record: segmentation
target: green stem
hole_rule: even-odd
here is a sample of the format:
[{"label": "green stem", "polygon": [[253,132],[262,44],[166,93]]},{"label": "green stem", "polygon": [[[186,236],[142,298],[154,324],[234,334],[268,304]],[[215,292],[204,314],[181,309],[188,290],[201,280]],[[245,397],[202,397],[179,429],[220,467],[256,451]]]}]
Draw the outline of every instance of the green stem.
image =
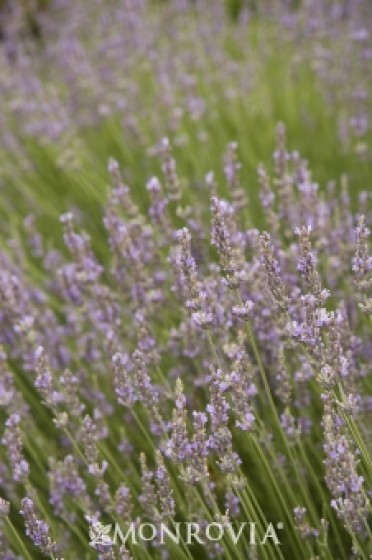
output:
[{"label": "green stem", "polygon": [[[291,511],[288,508],[286,501],[285,501],[275,478],[265,456],[260,447],[253,436],[251,436],[251,440],[257,452],[260,457],[261,462],[264,467],[273,488],[277,497],[283,512],[285,513],[287,520],[291,526],[293,524],[293,519]],[[302,550],[301,542],[296,532],[295,531],[296,539],[296,543],[300,551]]]},{"label": "green stem", "polygon": [[[248,519],[254,519],[258,518],[262,526],[267,525],[267,520],[259,505],[253,492],[249,487],[247,482],[242,494],[238,488],[235,487],[235,491],[240,498],[244,511]],[[280,549],[275,552],[274,560],[277,560],[278,556],[284,560],[284,558]],[[270,557],[272,557],[273,551],[269,546],[269,551]],[[243,474],[239,468],[240,475],[245,478]],[[251,512],[254,512],[252,517]],[[266,555],[266,548],[265,550],[265,557]]]},{"label": "green stem", "polygon": [[343,551],[343,545],[341,541],[338,529],[328,503],[323,489],[316,474],[312,465],[307,456],[303,447],[302,443],[298,437],[298,446],[303,460],[305,464],[312,476],[312,479],[316,485],[317,491],[322,498],[323,502],[323,517],[325,508],[328,515],[329,520],[335,535],[339,549],[339,551]]},{"label": "green stem", "polygon": [[[313,507],[312,501],[309,497],[307,492],[303,485],[303,482],[296,466],[296,463],[291,449],[288,443],[287,438],[282,427],[276,407],[274,402],[266,373],[257,345],[249,319],[246,323],[248,340],[251,346],[259,369],[261,380],[263,384],[265,393],[268,400],[271,411],[281,439],[286,450],[291,463],[302,494],[303,494],[303,498],[308,508],[309,512],[313,518],[313,522],[316,523],[317,517]],[[236,290],[237,297],[240,304],[243,304],[239,290]]]},{"label": "green stem", "polygon": [[[196,489],[196,494],[200,502],[203,509],[204,509],[208,519],[212,521],[213,521],[213,519],[203,499],[200,495],[198,491]],[[211,493],[208,487],[206,485],[205,490],[207,491],[209,499],[210,499],[213,506],[214,512],[214,513],[219,515],[220,514],[219,509],[216,503],[214,498]],[[226,544],[223,539],[223,546],[229,560],[234,560],[231,556]],[[240,551],[239,553],[239,559],[240,557]]]},{"label": "green stem", "polygon": [[22,553],[24,554],[27,559],[28,560],[32,560],[32,558],[25,545],[23,541],[20,537],[16,529],[11,521],[7,515],[5,518],[6,523],[14,537],[20,548]]},{"label": "green stem", "polygon": [[[356,442],[358,447],[360,450],[363,459],[367,466],[368,470],[368,475],[370,479],[372,472],[372,460],[361,435],[358,427],[355,421],[351,416],[341,409],[341,413],[343,417],[346,422],[351,434]],[[342,387],[339,382],[339,389],[342,399],[345,400],[345,394]]]}]

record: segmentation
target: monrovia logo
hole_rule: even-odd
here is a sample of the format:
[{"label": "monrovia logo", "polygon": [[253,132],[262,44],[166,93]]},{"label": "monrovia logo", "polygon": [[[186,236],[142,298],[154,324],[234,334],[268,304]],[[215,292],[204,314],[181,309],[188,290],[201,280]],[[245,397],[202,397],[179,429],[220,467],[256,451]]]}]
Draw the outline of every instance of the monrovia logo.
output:
[{"label": "monrovia logo", "polygon": [[107,525],[103,525],[100,521],[93,521],[89,529],[89,535],[90,539],[89,545],[93,547],[97,545],[111,545],[113,541],[112,542],[111,538],[109,534],[111,530],[112,526],[111,524]]},{"label": "monrovia logo", "polygon": [[94,548],[99,545],[108,546],[119,543],[124,544],[128,542],[135,545],[141,542],[155,542],[162,545],[169,539],[178,544],[183,542],[188,545],[195,543],[203,545],[208,541],[219,541],[228,536],[236,545],[244,533],[247,537],[251,546],[271,544],[280,545],[281,543],[277,533],[277,529],[283,529],[283,523],[269,523],[259,537],[256,522],[241,522],[236,527],[231,523],[227,522],[223,523],[213,522],[205,526],[195,522],[175,522],[171,527],[164,523],[157,524],[149,523],[130,523],[123,529],[118,523],[105,525],[95,519],[91,519],[89,532],[90,540],[89,544]]}]

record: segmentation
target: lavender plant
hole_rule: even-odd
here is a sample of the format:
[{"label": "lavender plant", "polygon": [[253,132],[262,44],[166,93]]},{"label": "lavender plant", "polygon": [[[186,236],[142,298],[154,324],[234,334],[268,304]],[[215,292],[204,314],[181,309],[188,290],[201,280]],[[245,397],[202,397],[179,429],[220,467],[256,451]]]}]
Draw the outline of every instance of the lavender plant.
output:
[{"label": "lavender plant", "polygon": [[[369,94],[371,43],[370,39],[371,7],[367,0],[349,0],[345,2],[241,2],[240,18],[233,23],[226,16],[226,1],[178,0],[158,2],[151,0],[95,2],[64,0],[49,2],[46,9],[33,10],[33,2],[24,2],[33,12],[40,34],[38,42],[19,31],[19,10],[15,10],[0,45],[1,80],[0,85],[1,128],[0,151],[0,180],[12,203],[4,203],[1,216],[8,222],[9,212],[14,206],[23,215],[44,206],[42,229],[51,231],[59,213],[69,211],[72,205],[79,208],[89,206],[91,232],[103,234],[97,225],[104,200],[105,163],[110,156],[119,159],[123,166],[126,180],[139,192],[153,170],[158,175],[162,166],[168,166],[167,181],[172,181],[172,156],[167,156],[163,138],[169,138],[176,157],[179,184],[173,184],[176,196],[186,176],[196,182],[213,168],[222,186],[224,174],[234,191],[233,202],[243,204],[241,187],[254,182],[257,164],[266,160],[273,143],[274,122],[284,121],[297,148],[307,155],[318,178],[324,183],[343,172],[348,173],[353,190],[363,189],[368,180],[371,155],[371,102]],[[234,157],[249,152],[249,157],[240,171],[234,167]],[[252,189],[250,204],[254,212],[260,212],[256,189]],[[151,160],[160,151],[164,154],[158,165]],[[215,165],[224,150],[224,167]],[[328,147],[319,152],[318,144]],[[14,1],[16,7],[22,4],[21,0]],[[83,168],[83,180],[78,179]],[[52,189],[54,204],[49,196]]]},{"label": "lavender plant", "polygon": [[[279,125],[272,188],[267,170],[259,169],[263,200],[270,202],[269,222],[276,218],[271,233],[245,226],[240,203],[220,198],[216,184],[209,204],[210,180],[204,183],[203,210],[184,214],[182,194],[174,200],[174,185],[166,177],[150,179],[148,215],[130,201],[130,189],[122,184],[118,164],[109,163],[114,185],[103,216],[108,238],[106,266],[100,264],[91,247],[88,233],[80,231],[73,213],[61,216],[67,253],[41,245],[36,258],[44,280],[38,287],[27,269],[27,260],[18,257],[33,250],[33,239],[26,239],[27,247],[12,246],[13,255],[2,254],[1,387],[5,428],[2,438],[3,545],[8,557],[36,558],[39,553],[54,559],[84,557],[110,558],[159,556],[240,558],[257,553],[260,558],[368,557],[370,549],[369,502],[371,476],[370,437],[370,329],[369,278],[372,268],[367,224],[371,218],[364,192],[356,215],[351,212],[346,195],[320,194],[304,161],[286,146],[283,125]],[[173,540],[147,537],[140,541],[114,542],[110,537],[89,543],[88,533],[106,526],[159,527],[192,522],[201,529],[196,543],[190,543],[184,534],[175,550]],[[210,538],[210,526],[237,527],[249,521],[257,532],[234,541],[228,532]],[[154,212],[154,193],[162,197],[161,214]],[[276,533],[266,536],[271,523]]]},{"label": "lavender plant", "polygon": [[[227,20],[223,3],[180,1],[155,6],[146,1],[75,2],[59,0],[38,16],[43,45],[9,32],[0,48],[4,71],[0,79],[3,134],[0,144],[4,243],[0,255],[0,558],[5,560],[49,558],[53,560],[98,559],[102,560],[195,559],[364,559],[372,555],[371,520],[371,303],[372,273],[369,127],[364,123],[369,101],[364,92],[349,106],[350,88],[367,78],[369,6],[361,2],[334,4],[304,2],[301,9],[278,7],[277,3],[248,3],[235,24]],[[314,174],[329,181],[319,185],[313,178],[310,163],[291,147],[293,115],[288,109],[289,131],[280,121],[271,165],[267,162],[271,131],[260,145],[260,130],[245,125],[259,122],[242,101],[243,90],[259,103],[264,77],[258,61],[269,71],[271,58],[266,51],[250,56],[252,45],[260,50],[262,36],[288,54],[294,40],[299,52],[288,67],[299,77],[302,65],[314,64],[314,81],[324,99],[309,116],[321,119],[332,108],[333,133],[328,130],[318,138]],[[341,69],[331,64],[343,52],[346,67],[357,58],[356,81],[340,92]],[[328,168],[321,142],[332,135],[330,154],[342,158]],[[340,127],[353,114],[364,126]],[[330,45],[324,31],[331,20],[334,43]],[[247,130],[260,148],[251,152]],[[273,131],[274,101],[268,110]],[[244,42],[246,32],[256,36]],[[258,164],[253,177],[252,158]]]}]

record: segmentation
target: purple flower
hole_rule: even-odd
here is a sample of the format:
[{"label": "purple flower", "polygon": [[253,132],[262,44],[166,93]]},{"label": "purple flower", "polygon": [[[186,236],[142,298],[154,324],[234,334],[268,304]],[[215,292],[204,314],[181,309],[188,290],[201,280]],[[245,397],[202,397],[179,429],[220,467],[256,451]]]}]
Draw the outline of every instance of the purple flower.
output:
[{"label": "purple flower", "polygon": [[56,545],[49,536],[50,530],[48,524],[37,516],[35,509],[33,500],[26,496],[22,501],[22,509],[20,512],[24,518],[26,529],[26,534],[32,541],[34,545],[40,549],[42,553],[48,556],[55,553]]}]

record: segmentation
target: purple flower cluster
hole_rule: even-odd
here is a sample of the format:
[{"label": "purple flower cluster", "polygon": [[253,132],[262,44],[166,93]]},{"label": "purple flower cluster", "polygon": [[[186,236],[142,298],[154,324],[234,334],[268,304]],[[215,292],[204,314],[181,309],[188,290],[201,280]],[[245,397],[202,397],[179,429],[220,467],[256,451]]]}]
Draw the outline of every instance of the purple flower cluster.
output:
[{"label": "purple flower cluster", "polygon": [[[246,39],[247,23],[254,19],[250,3],[243,3],[241,14],[233,29],[229,25],[222,0],[215,1],[212,7],[203,0],[191,6],[182,1],[163,6],[161,10],[154,10],[150,0],[134,2],[114,2],[103,16],[97,4],[67,0],[31,17],[42,39],[43,50],[18,39],[25,35],[23,22],[30,20],[18,3],[4,2],[4,29],[0,60],[2,69],[1,100],[2,152],[16,151],[20,156],[20,165],[26,170],[32,169],[33,162],[24,145],[23,139],[36,138],[43,146],[58,145],[57,166],[77,169],[87,150],[78,132],[88,127],[112,122],[113,117],[122,124],[130,141],[148,147],[147,126],[164,140],[150,148],[150,153],[161,152],[165,184],[169,200],[178,200],[184,183],[178,175],[168,136],[175,136],[177,145],[187,145],[191,135],[183,130],[183,123],[201,124],[195,136],[202,147],[211,137],[209,122],[218,120],[217,106],[246,96],[263,78],[251,55],[251,45]],[[352,0],[345,2],[305,3],[297,10],[293,4],[262,3],[255,8],[267,22],[274,21],[278,32],[272,37],[278,50],[292,44],[296,55],[289,61],[294,80],[302,67],[311,67],[320,79],[325,104],[332,106],[342,102],[347,111],[340,111],[338,126],[341,143],[365,159],[370,160],[370,96],[367,83],[371,76],[371,8],[368,2]],[[238,145],[230,141],[224,159],[224,173],[239,215],[246,202],[246,195],[239,179]],[[226,46],[226,37],[232,40],[233,52],[238,44],[245,72]],[[277,169],[284,172],[287,162],[279,145],[276,155]],[[270,59],[267,39],[262,37],[259,52],[264,61]],[[92,41],[87,40],[86,28],[91,30]],[[144,88],[138,76],[145,76]],[[19,66],[19,72],[12,72],[15,64]],[[270,201],[270,192],[266,191],[266,202]]]},{"label": "purple flower cluster", "polygon": [[[29,201],[22,177],[38,177],[38,158],[32,155],[40,149],[52,167],[46,183],[57,173],[86,197],[80,206],[60,216],[61,243],[57,248],[33,215],[25,218],[22,232],[6,239],[0,254],[0,409],[2,420],[0,459],[0,558],[12,560],[40,553],[52,560],[88,557],[87,545],[103,560],[137,558],[137,549],[116,546],[103,531],[106,517],[116,524],[169,523],[193,519],[204,531],[211,518],[228,525],[231,520],[250,521],[261,531],[269,517],[282,515],[293,540],[278,550],[278,557],[346,558],[351,537],[353,552],[367,558],[372,473],[369,447],[371,407],[371,322],[372,311],[371,192],[363,192],[352,201],[346,179],[323,186],[314,182],[307,160],[288,146],[284,123],[279,123],[272,165],[259,164],[256,185],[261,203],[260,220],[243,179],[245,143],[228,142],[219,168],[195,179],[178,161],[178,151],[188,150],[191,137],[207,153],[220,107],[254,90],[261,76],[246,45],[247,22],[252,15],[248,1],[234,26],[227,21],[223,2],[177,0],[155,8],[149,0],[104,2],[55,1],[36,18],[41,40],[40,53],[26,36],[18,41],[21,10],[8,11],[12,24],[0,32],[0,187],[15,184]],[[303,2],[302,10],[256,1],[257,11],[278,21],[276,46],[294,40],[300,56],[289,65],[294,77],[306,65],[319,75],[322,93],[330,105],[349,99],[338,124],[343,150],[352,149],[369,162],[370,99],[367,90],[371,9],[359,0],[341,2]],[[103,183],[111,184],[99,225],[90,220],[91,236],[85,229],[85,203],[101,201]],[[102,182],[88,147],[91,138],[111,154]],[[126,142],[142,149],[131,170],[120,164],[123,146],[115,141],[123,128]],[[168,544],[157,540],[140,545],[139,557],[170,558]],[[231,540],[206,543],[205,557],[231,558]],[[235,551],[238,558],[257,554],[245,538]],[[180,558],[193,556],[181,543]]]},{"label": "purple flower cluster", "polygon": [[41,550],[44,555],[49,556],[55,551],[55,544],[52,540],[49,534],[50,533],[50,529],[46,522],[39,518],[36,512],[34,503],[32,499],[26,496],[22,501],[22,506],[21,513],[24,518],[26,529],[26,533],[32,541],[35,546]]},{"label": "purple flower cluster", "polygon": [[[246,445],[256,441],[287,476],[294,467],[292,454],[278,455],[276,436],[286,440],[288,449],[312,445],[320,456],[318,425],[322,417],[325,482],[332,496],[327,507],[334,510],[349,531],[363,539],[366,533],[368,462],[363,442],[363,424],[371,404],[365,389],[371,352],[367,325],[370,263],[368,228],[370,213],[352,215],[347,196],[327,200],[303,185],[308,176],[298,154],[288,153],[281,126],[274,161],[274,180],[260,165],[259,176],[264,207],[281,208],[271,233],[245,228],[239,203],[218,198],[218,184],[205,183],[205,209],[210,211],[210,222],[206,227],[203,215],[185,215],[178,197],[169,198],[177,206],[175,214],[158,205],[163,196],[159,179],[151,179],[148,218],[133,201],[129,187],[124,187],[117,163],[109,163],[113,184],[103,219],[109,240],[109,266],[101,264],[86,233],[78,233],[72,215],[63,216],[64,238],[70,256],[44,248],[37,259],[48,275],[44,291],[37,290],[25,269],[4,256],[1,287],[5,302],[0,330],[2,406],[7,413],[2,440],[7,455],[0,484],[8,500],[16,500],[21,489],[33,490],[35,444],[25,425],[47,451],[49,488],[46,496],[55,516],[70,525],[79,521],[79,515],[123,517],[127,523],[142,516],[158,524],[179,514],[179,489],[192,494],[187,513],[198,520],[198,491],[214,514],[237,518],[245,507]],[[29,538],[45,553],[60,549],[49,536],[49,520],[37,514],[32,499],[24,498],[22,510]],[[310,515],[309,502],[295,510],[293,523],[301,535],[321,538],[325,529]],[[301,480],[310,487],[314,482],[305,463]],[[333,221],[334,213],[346,215],[350,228]],[[100,547],[100,558],[115,558],[116,551]],[[21,368],[20,378],[7,364],[7,357]],[[39,417],[47,425],[49,436],[38,431]],[[297,216],[291,230],[281,216]],[[74,537],[67,529],[66,546],[73,547]],[[218,503],[224,503],[228,511],[215,511]],[[31,399],[23,382],[33,385]],[[303,214],[308,219],[302,227],[297,221]],[[269,183],[278,184],[268,197]],[[169,162],[164,174],[176,169]],[[181,215],[186,225],[177,229]],[[59,306],[47,305],[49,297]],[[325,213],[325,203],[334,211]],[[229,170],[229,181],[237,177]],[[133,467],[139,463],[141,474]]]}]

